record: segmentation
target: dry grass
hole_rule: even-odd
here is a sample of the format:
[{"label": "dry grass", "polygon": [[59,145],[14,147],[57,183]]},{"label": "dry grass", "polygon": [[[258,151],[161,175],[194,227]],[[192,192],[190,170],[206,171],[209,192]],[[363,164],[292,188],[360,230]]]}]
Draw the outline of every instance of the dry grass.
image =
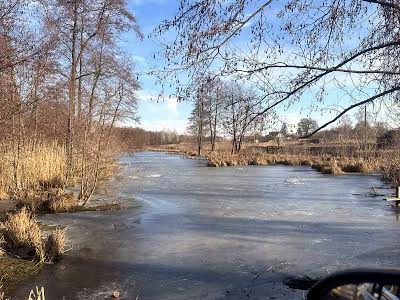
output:
[{"label": "dry grass", "polygon": [[400,186],[400,152],[398,152],[393,156],[391,157],[386,159],[387,163],[383,166],[382,171],[383,176],[387,181],[391,182],[393,186]]},{"label": "dry grass", "polygon": [[53,144],[40,144],[33,151],[31,146],[27,145],[21,148],[18,155],[17,150],[10,145],[1,149],[0,158],[0,196],[5,196],[9,189],[18,188],[26,189],[37,188],[45,189],[55,187],[59,187],[64,185],[63,179],[66,168],[66,154],[64,149],[61,145]]},{"label": "dry grass", "polygon": [[[260,165],[264,166],[277,164],[288,165],[305,165],[310,166],[319,171],[326,174],[341,174],[346,172],[365,173],[372,173],[384,171],[384,176],[389,180],[395,184],[400,183],[400,174],[399,176],[400,167],[395,167],[400,165],[400,157],[397,163],[389,166],[388,159],[382,156],[372,159],[368,159],[349,157],[335,157],[331,155],[319,155],[289,154],[285,153],[279,154],[272,154],[254,151],[250,148],[245,148],[238,154],[231,154],[230,149],[230,145],[226,144],[217,145],[217,151],[211,152],[206,146],[204,151],[203,156],[207,158],[209,166],[214,167],[218,167],[244,165]],[[181,153],[188,156],[196,155],[194,144],[180,144],[178,145],[170,145],[159,150]]]},{"label": "dry grass", "polygon": [[64,193],[59,195],[55,195],[49,198],[48,204],[47,204],[50,211],[53,212],[57,213],[62,212],[68,212],[74,210],[78,205],[78,199],[71,193]]},{"label": "dry grass", "polygon": [[0,300],[9,300],[9,298],[6,298],[5,293],[3,290],[3,286],[1,280],[0,283]]},{"label": "dry grass", "polygon": [[28,259],[33,258],[37,261],[42,262],[51,262],[58,259],[64,252],[66,243],[65,236],[65,230],[59,229],[55,229],[48,237],[46,241],[44,239],[42,230],[34,217],[24,206],[20,211],[12,214],[8,214],[3,226],[4,246],[5,250],[19,257]]},{"label": "dry grass", "polygon": [[45,291],[44,287],[42,287],[39,289],[36,285],[35,291],[33,288],[30,292],[28,296],[28,300],[45,300]]},{"label": "dry grass", "polygon": [[26,208],[22,208],[21,210],[13,214],[8,214],[8,218],[4,225],[4,237],[6,241],[6,249],[11,252],[15,253],[21,257],[29,257],[33,255],[37,261],[44,261],[45,257],[44,247],[42,239],[42,233],[38,223],[32,215]]},{"label": "dry grass", "polygon": [[28,280],[42,268],[43,264],[39,264],[33,261],[20,259],[6,256],[0,259],[0,283],[3,287],[0,290],[4,293],[4,297],[11,294],[12,291],[17,287],[19,283]]},{"label": "dry grass", "polygon": [[3,235],[1,235],[0,238],[0,257],[4,256],[6,253],[5,249],[4,249],[6,242]]},{"label": "dry grass", "polygon": [[11,198],[15,203],[18,208],[27,207],[30,211],[35,212],[54,212],[52,213],[68,212],[72,210],[78,206],[78,199],[71,193],[66,193],[60,189],[52,189],[47,191],[37,190],[21,190],[12,192]]},{"label": "dry grass", "polygon": [[41,191],[29,190],[24,189],[26,190],[17,190],[10,192],[10,199],[14,202],[15,202],[17,208],[21,208],[25,207],[29,209],[31,212],[35,212],[43,210],[47,198],[45,192]]},{"label": "dry grass", "polygon": [[46,261],[51,262],[58,261],[61,257],[66,251],[66,238],[65,229],[55,229],[48,237],[45,246],[46,257]]}]

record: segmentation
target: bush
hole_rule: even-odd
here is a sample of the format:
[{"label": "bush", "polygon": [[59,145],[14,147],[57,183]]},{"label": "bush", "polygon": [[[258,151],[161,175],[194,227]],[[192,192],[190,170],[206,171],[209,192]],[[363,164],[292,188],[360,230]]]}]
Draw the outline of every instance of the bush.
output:
[{"label": "bush", "polygon": [[44,261],[45,257],[44,248],[42,240],[42,233],[38,223],[36,221],[32,215],[26,208],[22,208],[20,211],[14,214],[8,214],[8,218],[4,225],[4,234],[6,249],[14,253],[18,253],[19,256],[24,257],[29,257],[34,256],[37,261]]},{"label": "bush", "polygon": [[386,165],[382,167],[382,171],[384,179],[390,182],[391,182],[394,187],[400,186],[400,155],[397,156],[392,158],[390,161],[388,160]]},{"label": "bush", "polygon": [[59,229],[54,230],[48,237],[46,241],[44,240],[42,231],[31,212],[24,207],[19,211],[13,214],[8,214],[2,230],[4,238],[3,245],[4,249],[23,258],[29,259],[34,258],[34,260],[41,262],[52,262],[60,258],[65,251],[66,239],[65,234],[65,230]]},{"label": "bush", "polygon": [[49,235],[45,245],[46,257],[46,261],[51,262],[57,261],[65,252],[66,248],[66,240],[65,229],[56,229]]},{"label": "bush", "polygon": [[30,211],[35,212],[52,212],[56,213],[61,212],[67,212],[74,208],[74,207],[78,206],[78,199],[71,193],[65,193],[59,189],[54,189],[49,191],[33,190],[25,190],[17,191],[12,193],[12,199],[16,204],[17,208],[27,207]]},{"label": "bush", "polygon": [[47,200],[46,193],[41,191],[29,190],[19,190],[17,191],[13,191],[11,194],[11,198],[15,203],[17,208],[21,208],[26,207],[32,212],[42,211],[45,205],[45,201]]},{"label": "bush", "polygon": [[77,207],[78,203],[78,199],[71,193],[66,193],[68,194],[58,194],[50,196],[46,204],[49,210],[56,213],[61,212],[67,212],[76,207]]}]

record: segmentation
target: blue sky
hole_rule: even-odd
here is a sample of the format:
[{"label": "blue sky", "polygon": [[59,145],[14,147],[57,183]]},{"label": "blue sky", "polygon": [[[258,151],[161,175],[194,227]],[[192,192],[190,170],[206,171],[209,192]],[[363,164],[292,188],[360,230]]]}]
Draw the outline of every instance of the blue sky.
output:
[{"label": "blue sky", "polygon": [[[131,55],[135,62],[136,70],[139,74],[139,80],[143,89],[138,92],[140,124],[131,123],[123,124],[127,126],[137,126],[149,130],[175,130],[179,133],[185,133],[187,126],[187,119],[192,108],[192,103],[188,101],[178,102],[173,98],[172,99],[166,98],[161,101],[155,101],[160,90],[160,87],[156,85],[154,77],[145,75],[155,65],[163,63],[154,61],[154,54],[160,49],[154,40],[148,38],[148,34],[158,25],[164,20],[171,18],[177,13],[179,0],[128,0],[128,5],[130,9],[136,16],[139,24],[145,36],[144,40],[140,41],[131,35],[124,36],[125,43],[124,48]],[[289,123],[296,124],[300,119],[300,115],[296,112],[286,112],[281,119]],[[242,38],[239,42],[245,45],[246,40]]]},{"label": "blue sky", "polygon": [[131,55],[135,62],[136,70],[139,74],[139,80],[143,89],[138,92],[140,124],[135,124],[129,123],[124,125],[141,127],[147,130],[175,130],[179,133],[184,133],[186,130],[188,117],[192,107],[190,102],[178,102],[174,99],[167,98],[157,103],[155,99],[160,91],[160,87],[155,84],[155,78],[145,75],[156,62],[154,60],[154,53],[159,51],[158,45],[152,40],[148,38],[148,34],[165,19],[174,16],[177,10],[178,1],[172,0],[128,0],[128,5],[130,9],[136,16],[139,24],[145,36],[144,40],[140,41],[130,35],[124,36],[125,46],[125,50]]}]

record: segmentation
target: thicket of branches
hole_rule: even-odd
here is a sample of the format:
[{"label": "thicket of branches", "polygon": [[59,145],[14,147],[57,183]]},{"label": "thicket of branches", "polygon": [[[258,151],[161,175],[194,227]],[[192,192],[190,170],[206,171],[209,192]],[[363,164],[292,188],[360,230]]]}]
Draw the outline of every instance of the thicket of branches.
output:
[{"label": "thicket of branches", "polygon": [[[64,185],[74,180],[80,184],[80,198],[84,204],[90,199],[99,179],[107,170],[107,164],[110,160],[114,150],[112,129],[121,118],[136,119],[136,101],[135,92],[139,87],[132,63],[119,46],[119,39],[123,33],[130,32],[141,38],[142,34],[133,15],[128,9],[125,0],[46,0],[42,1],[20,0],[0,0],[0,142],[1,160],[0,173],[2,189],[36,188],[40,186]],[[47,168],[37,164],[31,165],[41,157]]]},{"label": "thicket of branches", "polygon": [[253,118],[254,113],[260,108],[259,99],[253,90],[240,85],[232,81],[225,82],[217,78],[209,76],[204,80],[199,80],[197,90],[192,96],[194,103],[194,107],[189,118],[188,132],[196,137],[197,141],[198,154],[201,155],[203,143],[206,137],[210,141],[211,147],[211,151],[215,151],[215,145],[218,135],[229,136],[232,141],[231,154],[240,152],[241,148],[246,136],[264,132],[265,120],[264,115]]},{"label": "thicket of branches", "polygon": [[167,80],[175,84],[178,99],[188,98],[199,78],[206,78],[209,72],[221,77],[232,77],[241,82],[245,81],[256,89],[259,96],[258,109],[253,110],[249,124],[262,115],[277,109],[281,112],[299,102],[308,112],[321,111],[328,117],[326,122],[307,135],[309,136],[331,124],[347,113],[360,106],[369,105],[369,110],[383,108],[391,109],[392,105],[398,105],[400,88],[399,79],[400,35],[399,37],[400,7],[396,0],[332,0],[324,1],[310,0],[260,1],[252,0],[222,1],[204,0],[182,0],[177,13],[174,18],[164,21],[154,33],[159,36],[173,32],[175,39],[165,44],[161,56],[169,63],[156,73],[161,81]]}]

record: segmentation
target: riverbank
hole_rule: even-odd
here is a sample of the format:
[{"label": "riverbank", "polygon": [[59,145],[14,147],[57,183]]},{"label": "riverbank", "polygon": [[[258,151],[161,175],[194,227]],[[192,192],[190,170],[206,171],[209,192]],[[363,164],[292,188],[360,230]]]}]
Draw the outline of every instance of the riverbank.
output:
[{"label": "riverbank", "polygon": [[[221,147],[212,152],[208,147],[204,147],[201,157],[207,159],[210,167],[240,166],[253,165],[261,166],[276,165],[309,166],[325,174],[330,174],[337,175],[345,173],[378,174],[382,174],[383,178],[394,186],[400,185],[400,155],[393,152],[389,153],[384,153],[380,156],[367,158],[342,157],[325,154],[319,155],[289,154],[283,153],[275,154],[265,153],[246,147],[239,153],[232,154],[227,148]],[[193,144],[177,144],[173,145],[165,145],[158,148],[149,150],[163,151],[171,153],[178,153],[190,157],[199,157],[196,151],[196,146]]]}]

